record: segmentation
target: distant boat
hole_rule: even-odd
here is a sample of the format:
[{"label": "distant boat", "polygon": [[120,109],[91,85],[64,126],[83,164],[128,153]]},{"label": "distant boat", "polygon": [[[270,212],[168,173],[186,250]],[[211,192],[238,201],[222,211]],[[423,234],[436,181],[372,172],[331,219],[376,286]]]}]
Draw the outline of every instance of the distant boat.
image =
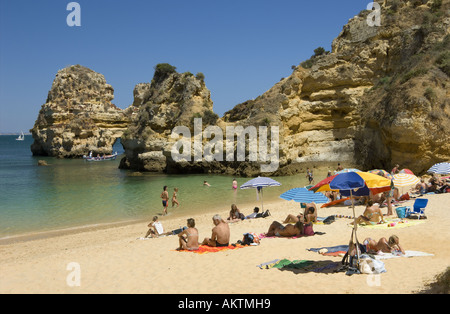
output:
[{"label": "distant boat", "polygon": [[19,137],[16,138],[17,141],[24,141],[24,134],[22,131],[20,136],[19,134]]},{"label": "distant boat", "polygon": [[92,154],[92,152],[90,152],[90,154],[88,156],[84,155],[83,158],[84,160],[89,161],[100,161],[115,160],[118,155],[116,151],[114,154],[110,155],[106,155],[93,157]]}]

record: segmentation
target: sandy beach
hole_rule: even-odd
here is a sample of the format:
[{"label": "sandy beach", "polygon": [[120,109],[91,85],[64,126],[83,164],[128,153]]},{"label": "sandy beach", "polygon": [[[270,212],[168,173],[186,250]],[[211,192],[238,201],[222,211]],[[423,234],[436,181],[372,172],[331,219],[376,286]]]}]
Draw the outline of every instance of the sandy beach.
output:
[{"label": "sandy beach", "polygon": [[[7,244],[0,244],[0,293],[57,293],[72,294],[83,293],[216,294],[240,294],[244,293],[259,294],[294,294],[311,293],[348,294],[357,293],[394,294],[418,292],[449,266],[450,256],[449,235],[450,215],[449,211],[450,194],[424,196],[430,200],[426,209],[428,219],[421,223],[410,227],[382,229],[358,228],[358,237],[361,241],[367,237],[377,239],[396,234],[405,250],[422,251],[435,256],[403,257],[384,260],[387,272],[380,275],[376,284],[371,284],[370,276],[363,274],[348,276],[343,272],[326,274],[313,272],[303,273],[273,269],[261,269],[256,265],[278,259],[325,261],[341,261],[340,257],[324,256],[306,249],[347,244],[351,234],[350,219],[338,218],[330,225],[314,225],[314,230],[325,234],[295,239],[277,238],[263,238],[260,245],[206,254],[199,254],[188,252],[177,252],[178,239],[175,235],[145,240],[139,240],[147,231],[146,223],[135,223]],[[241,239],[242,235],[247,232],[265,233],[273,220],[282,221],[289,213],[296,214],[300,211],[298,203],[281,200],[265,204],[265,209],[270,209],[271,217],[242,221],[230,224],[232,244]],[[222,212],[210,212],[194,217],[201,239],[211,236],[212,216],[217,213],[227,218],[231,204],[224,204]],[[173,217],[169,216],[159,218],[167,231],[186,225],[186,217]],[[333,214],[352,215],[352,210],[347,206],[319,208],[319,217],[326,217]],[[70,263],[78,263],[80,278],[79,286],[67,285],[73,270]],[[251,214],[252,207],[240,207],[243,214]],[[356,206],[356,215],[362,214],[364,206]],[[412,199],[401,205],[413,205]]]}]

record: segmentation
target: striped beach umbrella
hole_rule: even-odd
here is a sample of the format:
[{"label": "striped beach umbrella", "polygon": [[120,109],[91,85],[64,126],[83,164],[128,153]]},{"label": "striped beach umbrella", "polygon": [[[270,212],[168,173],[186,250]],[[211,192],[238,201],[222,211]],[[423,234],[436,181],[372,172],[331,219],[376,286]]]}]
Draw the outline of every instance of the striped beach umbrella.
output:
[{"label": "striped beach umbrella", "polygon": [[293,188],[284,193],[280,195],[280,199],[281,198],[288,201],[294,200],[295,202],[302,203],[312,203],[310,202],[319,203],[326,203],[329,201],[327,197],[321,193],[315,193],[305,188]]},{"label": "striped beach umbrella", "polygon": [[443,163],[438,163],[432,166],[428,171],[428,173],[440,174],[442,175],[446,174],[450,174],[450,163],[448,162],[441,162]]},{"label": "striped beach umbrella", "polygon": [[257,178],[252,179],[240,186],[240,189],[243,189],[256,188],[257,194],[259,190],[261,194],[262,210],[264,210],[263,204],[262,189],[263,187],[278,186],[282,186],[280,185],[282,184],[277,181],[267,177],[262,177],[258,176]]},{"label": "striped beach umbrella", "polygon": [[421,180],[414,175],[403,173],[398,173],[400,174],[395,174],[393,177],[393,182],[395,187],[399,189],[399,190],[403,195],[405,190],[407,191],[408,190],[412,187],[417,185],[420,181]]},{"label": "striped beach umbrella", "polygon": [[400,175],[402,173],[414,175],[414,174],[411,170],[407,169],[403,169],[399,171]]}]

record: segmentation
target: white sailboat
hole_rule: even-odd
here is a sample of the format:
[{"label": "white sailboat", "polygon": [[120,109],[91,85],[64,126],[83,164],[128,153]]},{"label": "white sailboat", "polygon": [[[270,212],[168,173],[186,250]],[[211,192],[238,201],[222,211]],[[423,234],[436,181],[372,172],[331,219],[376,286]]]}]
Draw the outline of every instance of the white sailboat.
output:
[{"label": "white sailboat", "polygon": [[24,135],[23,130],[17,139],[16,137],[17,142],[18,141],[23,141],[24,139]]}]

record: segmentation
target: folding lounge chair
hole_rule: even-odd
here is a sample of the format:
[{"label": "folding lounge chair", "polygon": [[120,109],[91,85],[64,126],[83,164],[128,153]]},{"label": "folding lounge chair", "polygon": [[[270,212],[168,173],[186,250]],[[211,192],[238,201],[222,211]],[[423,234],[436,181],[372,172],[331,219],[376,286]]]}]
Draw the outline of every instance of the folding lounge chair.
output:
[{"label": "folding lounge chair", "polygon": [[417,215],[417,216],[419,220],[421,215],[425,216],[424,211],[425,207],[426,208],[428,201],[428,199],[424,199],[418,198],[420,199],[416,199],[412,208],[412,209],[410,208],[407,213],[407,217],[408,217],[412,214]]}]

